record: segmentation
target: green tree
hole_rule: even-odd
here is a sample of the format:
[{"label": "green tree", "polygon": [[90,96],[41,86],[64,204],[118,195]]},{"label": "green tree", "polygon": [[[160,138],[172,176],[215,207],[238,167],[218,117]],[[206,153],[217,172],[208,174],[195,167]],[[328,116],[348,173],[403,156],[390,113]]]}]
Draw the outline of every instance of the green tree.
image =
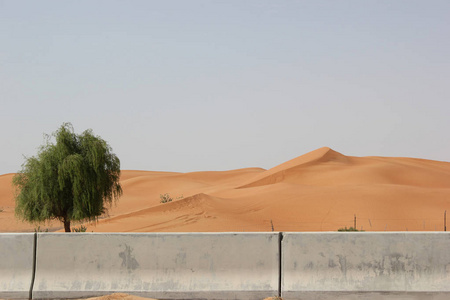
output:
[{"label": "green tree", "polygon": [[[27,158],[20,171],[13,177],[13,185],[15,186],[16,216],[25,221],[39,223],[49,220],[56,219],[63,223],[66,232],[71,232],[70,225],[71,221],[97,221],[99,216],[105,213],[114,200],[118,200],[122,193],[122,189],[119,181],[120,177],[120,161],[106,141],[93,134],[92,130],[87,130],[79,135],[75,134],[72,125],[65,122],[56,132],[46,138],[45,144],[41,146],[36,157]],[[52,135],[56,140],[56,144],[50,142]]]}]

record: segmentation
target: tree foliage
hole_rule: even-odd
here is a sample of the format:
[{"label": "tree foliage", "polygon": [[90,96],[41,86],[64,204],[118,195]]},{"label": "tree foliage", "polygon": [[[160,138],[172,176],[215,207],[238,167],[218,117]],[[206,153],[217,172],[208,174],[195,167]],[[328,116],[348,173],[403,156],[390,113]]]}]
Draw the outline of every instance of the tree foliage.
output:
[{"label": "tree foliage", "polygon": [[[120,161],[106,141],[93,134],[92,130],[87,130],[79,135],[75,134],[72,125],[65,122],[58,130],[46,139],[46,143],[41,146],[37,156],[26,159],[21,170],[13,177],[13,184],[16,189],[15,199],[16,203],[16,215],[25,221],[39,223],[48,220],[56,219],[64,223],[65,231],[70,231],[70,221],[96,221],[100,215],[104,214],[111,205],[113,201],[118,199],[123,192],[119,182],[120,176]],[[56,144],[50,141],[52,137],[56,138]]]}]

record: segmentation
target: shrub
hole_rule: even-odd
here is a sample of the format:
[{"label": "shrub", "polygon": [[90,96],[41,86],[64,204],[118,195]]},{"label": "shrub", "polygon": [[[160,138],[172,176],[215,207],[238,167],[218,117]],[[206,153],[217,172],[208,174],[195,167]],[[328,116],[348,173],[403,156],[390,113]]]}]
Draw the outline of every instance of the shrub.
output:
[{"label": "shrub", "polygon": [[359,230],[353,227],[347,228],[346,226],[345,228],[341,228],[337,230],[340,232],[364,232],[364,230]]},{"label": "shrub", "polygon": [[40,228],[42,227],[39,226],[33,230],[36,232],[49,232],[49,229],[48,228],[44,230]]},{"label": "shrub", "polygon": [[76,232],[86,232],[87,229],[88,228],[82,225],[81,226],[77,228],[73,228],[73,231]]},{"label": "shrub", "polygon": [[160,194],[160,203],[165,203],[174,201],[173,200],[173,198],[167,193],[163,194]]}]

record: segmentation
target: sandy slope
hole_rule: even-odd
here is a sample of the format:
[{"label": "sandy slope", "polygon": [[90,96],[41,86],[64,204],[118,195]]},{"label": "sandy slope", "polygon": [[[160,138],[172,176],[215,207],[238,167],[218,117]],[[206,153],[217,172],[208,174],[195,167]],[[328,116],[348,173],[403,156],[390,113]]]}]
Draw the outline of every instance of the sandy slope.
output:
[{"label": "sandy slope", "polygon": [[[135,171],[123,171],[121,179],[124,194],[116,206],[110,210],[108,218],[103,219],[95,226],[89,226],[88,230],[97,232],[196,231],[271,231],[273,226],[275,231],[334,231],[344,226],[351,227],[356,213],[358,227],[368,231],[419,230],[443,230],[443,212],[450,209],[450,163],[411,158],[359,157],[345,156],[325,146],[268,170],[251,168],[220,172],[200,172],[186,173]],[[0,231],[23,231],[34,227],[13,221],[11,213],[14,205],[10,184],[12,174],[0,176],[0,210]],[[161,204],[159,196],[167,192],[174,198],[173,202]]]}]

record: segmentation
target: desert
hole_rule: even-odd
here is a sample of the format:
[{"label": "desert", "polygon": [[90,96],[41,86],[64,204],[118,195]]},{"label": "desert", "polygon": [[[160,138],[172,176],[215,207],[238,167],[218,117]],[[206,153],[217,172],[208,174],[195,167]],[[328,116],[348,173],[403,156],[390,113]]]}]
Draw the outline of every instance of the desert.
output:
[{"label": "desert", "polygon": [[442,37],[449,36],[450,1],[275,1],[265,0],[229,1],[26,1],[0,0],[1,39],[0,64],[1,98],[0,219],[0,298],[117,300],[210,299],[284,300],[299,299],[450,299],[450,179],[450,84],[450,42]]},{"label": "desert", "polygon": [[[346,156],[326,146],[297,157],[267,170],[255,167],[224,171],[206,171],[185,173],[154,171],[123,170],[120,178],[124,194],[97,223],[74,224],[74,227],[85,225],[88,232],[200,232],[329,231],[336,231],[340,228],[356,226],[357,230],[372,231],[444,231],[444,213],[450,209],[450,163],[416,158],[392,157],[364,157]],[[14,174],[0,175],[0,232],[31,232],[36,230],[63,231],[62,225],[58,221],[42,224],[27,224],[15,218],[14,211],[14,192],[11,182]],[[164,195],[170,200],[164,204],[161,199]]]}]

